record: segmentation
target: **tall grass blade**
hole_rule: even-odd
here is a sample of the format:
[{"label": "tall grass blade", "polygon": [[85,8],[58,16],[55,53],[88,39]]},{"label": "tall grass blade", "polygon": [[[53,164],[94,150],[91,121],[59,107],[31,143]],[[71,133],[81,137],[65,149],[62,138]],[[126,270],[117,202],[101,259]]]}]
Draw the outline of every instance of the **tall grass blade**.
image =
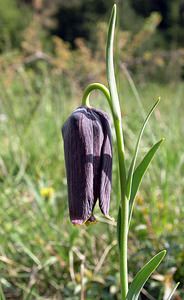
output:
[{"label": "tall grass blade", "polygon": [[3,290],[1,284],[0,285],[0,300],[6,300]]},{"label": "tall grass blade", "polygon": [[140,143],[144,130],[148,121],[154,110],[158,104],[160,100],[159,98],[151,109],[144,122],[140,132],[138,138],[136,145],[134,154],[130,168],[128,173],[127,184],[126,195],[129,200],[130,198],[131,190],[132,186],[132,182],[133,176],[134,171],[137,157]]},{"label": "tall grass blade", "polygon": [[37,266],[41,268],[42,266],[41,262],[40,261],[33,253],[29,248],[25,246],[25,244],[20,241],[18,241],[18,243],[22,248],[25,253],[30,257],[32,261],[34,261],[35,264],[37,264]]},{"label": "tall grass blade", "polygon": [[129,213],[129,222],[130,224],[133,208],[134,204],[136,195],[139,187],[141,183],[142,179],[150,164],[153,158],[160,146],[164,139],[162,139],[154,145],[152,147],[147,153],[141,162],[135,170],[133,176],[132,181],[132,185],[130,198]]},{"label": "tall grass blade", "polygon": [[127,300],[138,300],[140,293],[144,285],[148,279],[161,262],[163,259],[166,253],[165,249],[153,257],[141,270],[137,273],[130,286],[129,289],[126,299]]},{"label": "tall grass blade", "polygon": [[171,300],[173,295],[174,295],[175,292],[180,283],[179,281],[175,286],[168,298],[167,300]]}]

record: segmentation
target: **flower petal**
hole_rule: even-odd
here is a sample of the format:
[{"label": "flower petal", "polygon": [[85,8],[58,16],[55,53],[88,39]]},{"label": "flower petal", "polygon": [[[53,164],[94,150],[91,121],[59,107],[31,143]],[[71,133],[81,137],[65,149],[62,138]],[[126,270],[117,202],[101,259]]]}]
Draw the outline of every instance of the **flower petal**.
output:
[{"label": "flower petal", "polygon": [[71,221],[75,224],[81,224],[88,220],[92,214],[96,201],[99,196],[100,186],[100,182],[99,173],[101,165],[100,158],[103,141],[103,132],[99,117],[90,109],[82,107],[75,110],[64,125],[62,130],[64,142],[65,156],[67,176],[68,188],[69,208]]},{"label": "flower petal", "polygon": [[75,110],[65,123],[62,129],[64,144],[65,159],[68,187],[68,194],[70,218],[73,224],[77,224],[79,225],[87,222],[89,223],[95,219],[93,215],[93,210],[98,197],[101,210],[104,215],[108,215],[109,209],[111,186],[112,160],[112,149],[110,127],[107,115],[102,111],[91,108],[84,107],[80,107],[76,110]]},{"label": "flower petal", "polygon": [[107,114],[103,112],[100,110],[96,110],[100,117],[104,135],[104,138],[101,153],[101,172],[100,176],[101,176],[100,186],[99,205],[101,210],[104,215],[108,215],[109,211],[110,201],[111,188],[112,174],[112,143],[111,132],[110,123]]},{"label": "flower petal", "polygon": [[69,209],[71,221],[75,224],[81,224],[87,220],[90,216],[92,212],[94,198],[93,195],[93,172],[92,155],[90,159],[89,155],[93,153],[93,131],[92,124],[91,120],[87,116],[86,108],[75,110],[63,126],[62,131],[64,142],[65,160],[67,176],[68,187]]}]

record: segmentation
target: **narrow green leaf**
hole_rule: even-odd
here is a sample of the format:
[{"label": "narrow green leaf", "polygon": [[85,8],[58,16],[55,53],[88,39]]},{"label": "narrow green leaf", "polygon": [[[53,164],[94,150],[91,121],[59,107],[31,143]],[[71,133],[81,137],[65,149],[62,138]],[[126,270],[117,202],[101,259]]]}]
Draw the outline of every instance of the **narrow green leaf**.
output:
[{"label": "narrow green leaf", "polygon": [[130,198],[131,191],[132,185],[132,180],[135,167],[137,156],[141,139],[145,128],[148,121],[154,110],[158,104],[160,100],[159,98],[151,109],[144,122],[140,132],[138,138],[135,149],[134,155],[130,167],[127,180],[127,184],[126,195],[129,200]]},{"label": "narrow green leaf", "polygon": [[23,250],[34,262],[35,263],[40,267],[42,267],[42,265],[40,261],[36,255],[27,247],[26,247],[24,243],[19,240],[18,243],[22,248]]},{"label": "narrow green leaf", "polygon": [[147,153],[141,162],[135,170],[133,176],[132,181],[132,185],[130,197],[129,216],[129,224],[131,219],[136,194],[141,183],[143,177],[151,162],[153,158],[160,146],[164,139],[162,139],[154,145],[152,147]]},{"label": "narrow green leaf", "polygon": [[1,284],[0,285],[0,300],[6,300],[5,296],[3,292],[3,290]]},{"label": "narrow green leaf", "polygon": [[143,287],[146,282],[151,275],[161,262],[163,259],[166,253],[165,249],[153,257],[141,270],[137,273],[130,286],[129,289],[126,299],[127,300],[138,300],[138,298]]},{"label": "narrow green leaf", "polygon": [[116,10],[116,5],[115,3],[112,10],[111,17],[109,23],[106,50],[106,62],[107,78],[112,101],[112,109],[115,116],[119,119],[121,118],[121,113],[120,108],[119,99],[118,95],[116,82],[114,69],[113,52],[114,34],[115,30],[116,16],[117,15]]},{"label": "narrow green leaf", "polygon": [[167,300],[171,300],[171,299],[175,292],[180,283],[179,281],[175,286],[168,298]]}]

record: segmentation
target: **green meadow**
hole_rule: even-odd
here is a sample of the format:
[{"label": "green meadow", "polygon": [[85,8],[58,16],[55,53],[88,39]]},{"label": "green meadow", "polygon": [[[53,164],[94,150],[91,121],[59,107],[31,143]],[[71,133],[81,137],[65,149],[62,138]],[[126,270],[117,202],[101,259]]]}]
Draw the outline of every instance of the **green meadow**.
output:
[{"label": "green meadow", "polygon": [[[81,104],[82,91],[66,80],[65,76],[50,76],[49,68],[44,67],[33,73],[22,66],[12,80],[5,82],[1,74],[0,91],[0,269],[1,299],[58,299],[79,300],[84,293],[87,300],[98,299],[119,299],[120,293],[117,244],[116,237],[116,222],[104,219],[97,206],[94,212],[99,222],[95,225],[76,227],[71,224],[69,218],[67,196],[67,186],[61,130],[62,125],[72,111]],[[139,161],[152,144],[161,138],[165,139],[146,175],[137,197],[129,238],[129,258],[130,280],[146,261],[160,250],[167,249],[167,255],[144,289],[140,299],[163,299],[175,282],[180,281],[179,295],[183,300],[184,256],[183,248],[184,240],[183,231],[184,221],[184,157],[183,146],[184,126],[183,120],[184,104],[183,100],[184,88],[182,83],[172,83],[153,82],[137,83],[132,87],[121,70],[118,75],[118,84],[121,97],[122,119],[125,132],[125,144],[127,164],[132,155],[142,122],[153,103],[160,96],[161,100],[145,131],[138,156]],[[120,194],[119,189],[118,169],[114,130],[112,125],[112,132],[114,144],[113,171],[113,183],[110,214],[116,220]],[[109,112],[108,103],[100,93],[93,93],[90,104]]]}]

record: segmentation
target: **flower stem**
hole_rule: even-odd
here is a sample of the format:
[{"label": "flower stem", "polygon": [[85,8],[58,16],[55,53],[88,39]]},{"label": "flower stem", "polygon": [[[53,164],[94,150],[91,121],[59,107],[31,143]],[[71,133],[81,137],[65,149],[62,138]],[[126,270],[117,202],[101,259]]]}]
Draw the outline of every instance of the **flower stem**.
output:
[{"label": "flower stem", "polygon": [[117,225],[119,248],[120,269],[121,289],[121,300],[125,300],[128,290],[128,278],[127,255],[128,231],[128,223],[129,203],[125,193],[126,191],[126,177],[125,158],[124,145],[123,132],[121,120],[121,111],[119,97],[117,89],[114,67],[113,52],[113,47],[115,30],[116,16],[117,15],[116,8],[116,3],[113,7],[109,24],[107,40],[106,51],[106,66],[107,78],[111,97],[112,105],[112,112],[116,134],[118,154],[119,166],[119,171],[121,194],[120,208],[121,213],[118,219]]},{"label": "flower stem", "polygon": [[82,101],[82,105],[90,107],[89,99],[90,95],[91,92],[95,90],[100,90],[105,96],[110,106],[111,110],[112,110],[111,98],[110,95],[109,91],[106,86],[100,83],[91,83],[93,84],[89,84],[86,88],[83,95]]},{"label": "flower stem", "polygon": [[112,114],[116,135],[118,155],[119,167],[121,195],[121,204],[120,202],[121,210],[120,237],[119,244],[120,270],[121,286],[122,300],[125,300],[128,290],[128,279],[127,256],[127,249],[128,227],[129,204],[125,194],[126,188],[126,174],[124,156],[124,151],[123,134],[122,129],[121,118],[117,118],[117,116],[113,109],[111,96],[109,91],[103,84],[97,83],[93,83],[88,85],[84,92],[82,100],[82,105],[90,107],[89,98],[92,91],[96,90],[100,90],[105,96],[109,104]]},{"label": "flower stem", "polygon": [[119,250],[120,268],[121,290],[121,300],[125,300],[128,290],[128,276],[127,255],[128,233],[128,222],[129,208],[129,204],[128,199],[127,199],[125,194],[126,188],[126,174],[124,158],[123,138],[122,134],[121,121],[119,120],[114,119],[114,124],[116,133],[117,145],[118,152],[119,170],[120,181],[121,197],[120,208],[121,206],[120,225],[120,235],[118,232],[119,240]]}]

